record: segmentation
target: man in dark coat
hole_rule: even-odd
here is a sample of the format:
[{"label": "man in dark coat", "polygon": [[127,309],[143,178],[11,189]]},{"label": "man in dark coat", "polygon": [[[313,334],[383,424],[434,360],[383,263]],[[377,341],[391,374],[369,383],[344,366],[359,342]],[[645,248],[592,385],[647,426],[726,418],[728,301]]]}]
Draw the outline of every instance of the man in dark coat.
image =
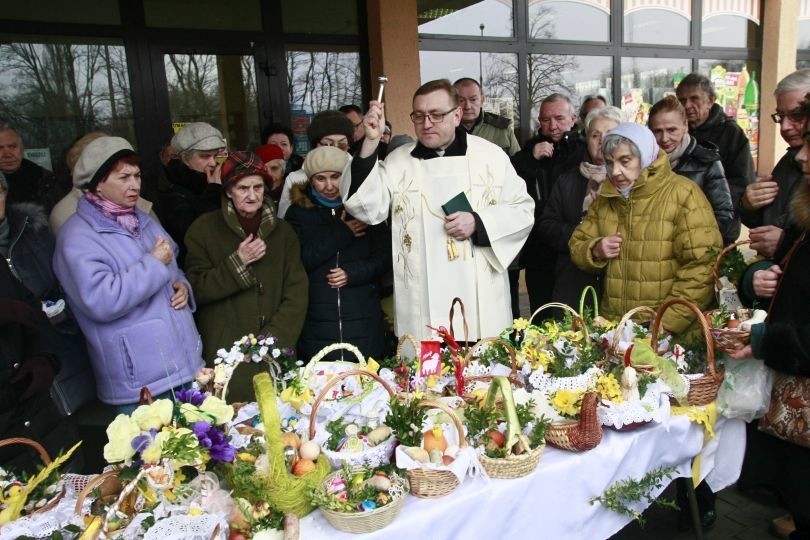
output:
[{"label": "man in dark coat", "polygon": [[46,211],[50,212],[54,205],[70,190],[70,186],[61,186],[52,172],[23,157],[24,148],[22,138],[14,127],[7,123],[0,121],[0,171],[5,175],[9,186],[8,201],[12,203],[21,202],[33,202],[45,207]]},{"label": "man in dark coat", "polygon": [[528,192],[535,204],[534,214],[535,218],[534,226],[520,255],[520,266],[525,268],[525,278],[532,312],[551,300],[556,256],[554,249],[540,240],[538,233],[538,224],[555,182],[563,172],[574,167],[582,161],[585,151],[585,143],[575,129],[576,111],[568,96],[556,93],[545,98],[541,103],[538,120],[540,125],[538,136],[531,138],[511,160],[516,171],[526,182]]},{"label": "man in dark coat", "polygon": [[676,90],[677,97],[686,110],[690,133],[699,143],[710,142],[719,149],[723,166],[730,189],[735,210],[739,211],[740,202],[747,186],[755,180],[756,174],[748,138],[733,118],[728,117],[716,102],[716,95],[710,80],[701,74],[691,73],[680,82]]},{"label": "man in dark coat", "polygon": [[810,90],[810,69],[803,69],[794,72],[782,79],[775,87],[776,113],[770,116],[779,125],[780,134],[789,147],[784,156],[778,161],[770,176],[762,177],[747,187],[741,202],[740,212],[743,223],[750,229],[751,248],[756,250],[761,256],[772,257],[777,248],[788,224],[788,213],[789,202],[802,177],[801,167],[795,159],[803,143],[802,135],[805,119],[801,111],[801,105],[805,96]]}]

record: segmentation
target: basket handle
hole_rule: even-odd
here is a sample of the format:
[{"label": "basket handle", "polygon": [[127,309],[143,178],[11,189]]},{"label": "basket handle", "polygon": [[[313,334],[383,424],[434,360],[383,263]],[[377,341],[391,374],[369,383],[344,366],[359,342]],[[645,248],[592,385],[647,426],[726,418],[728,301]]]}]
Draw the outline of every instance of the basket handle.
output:
[{"label": "basket handle", "polygon": [[304,372],[302,375],[302,382],[306,384],[313,372],[317,363],[321,361],[325,356],[337,350],[346,350],[354,354],[358,361],[359,368],[365,368],[367,364],[365,358],[357,347],[349,343],[340,342],[342,343],[335,343],[326,347],[325,347],[315,354],[305,368]]},{"label": "basket handle", "polygon": [[723,248],[719,253],[712,269],[714,279],[717,290],[721,289],[719,270],[723,259],[726,255],[740,246],[750,244],[750,240],[746,239],[731,244]]},{"label": "basket handle", "polygon": [[585,301],[589,292],[594,306],[594,311],[593,316],[598,318],[599,314],[599,308],[598,297],[597,293],[595,289],[592,285],[587,285],[583,290],[580,297],[579,310],[579,315],[582,320],[584,320],[584,315]]},{"label": "basket handle", "polygon": [[459,436],[459,447],[462,448],[469,446],[464,435],[463,426],[457,414],[449,407],[441,402],[428,400],[426,401],[420,401],[417,405],[417,407],[428,408],[437,408],[448,414],[457,429]]},{"label": "basket handle", "polygon": [[579,325],[584,335],[584,340],[586,344],[590,344],[590,338],[587,326],[584,320],[576,310],[565,304],[557,302],[549,302],[536,309],[529,319],[529,323],[532,324],[534,319],[540,312],[550,308],[559,308],[569,312],[572,315],[575,325]]},{"label": "basket handle", "polygon": [[647,306],[638,306],[626,312],[619,321],[614,331],[613,342],[610,350],[610,354],[615,357],[619,356],[618,345],[621,334],[624,327],[632,318],[635,315],[643,312],[651,315],[651,320],[655,320],[658,314],[658,313],[654,308]]},{"label": "basket handle", "polygon": [[459,305],[463,323],[464,341],[465,347],[469,342],[469,332],[468,325],[464,303],[459,297],[455,297],[452,302],[449,314],[449,330],[451,335],[455,339],[454,327],[453,325],[455,309],[455,304]]},{"label": "basket handle", "polygon": [[325,398],[329,389],[336,385],[338,382],[351,376],[360,376],[362,375],[370,377],[380,383],[392,398],[396,395],[394,391],[387,382],[378,375],[367,371],[357,370],[349,370],[335,376],[328,381],[312,404],[310,415],[309,440],[313,440],[315,433],[315,420],[317,411]]},{"label": "basket handle", "polygon": [[16,444],[23,444],[32,447],[39,455],[46,466],[50,464],[52,461],[47,451],[41,444],[31,439],[22,437],[14,437],[0,440],[0,447]]},{"label": "basket handle", "polygon": [[109,470],[91,478],[83,489],[82,489],[78,495],[74,511],[74,515],[81,516],[83,505],[87,497],[91,494],[93,490],[101,486],[109,479],[114,478],[117,480],[118,470]]},{"label": "basket handle", "polygon": [[658,335],[663,317],[667,309],[674,305],[682,305],[686,307],[695,314],[700,325],[703,337],[707,345],[707,366],[708,374],[712,377],[716,377],[714,350],[714,346],[709,327],[703,314],[697,306],[691,302],[678,298],[673,298],[662,305],[659,309],[651,327],[651,342],[654,348],[657,352]]},{"label": "basket handle", "polygon": [[405,344],[409,342],[412,346],[416,357],[420,356],[419,355],[419,346],[415,338],[411,334],[405,333],[399,339],[397,346],[395,355],[402,363],[402,352]]}]

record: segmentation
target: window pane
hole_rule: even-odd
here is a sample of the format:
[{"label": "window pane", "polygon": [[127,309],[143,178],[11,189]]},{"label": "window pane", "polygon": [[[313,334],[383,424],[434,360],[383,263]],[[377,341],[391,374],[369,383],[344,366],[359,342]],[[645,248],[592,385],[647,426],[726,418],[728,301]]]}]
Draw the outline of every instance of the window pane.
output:
[{"label": "window pane", "polygon": [[621,81],[622,97],[620,106],[627,116],[628,120],[643,124],[647,123],[648,111],[651,106],[666,95],[674,93],[677,82],[686,74],[690,72],[691,61],[687,59],[636,58],[622,58]]},{"label": "window pane", "polygon": [[610,19],[609,10],[609,4],[598,7],[574,1],[544,0],[530,1],[528,21],[529,26],[528,35],[534,39],[549,39],[606,42],[610,41],[609,28]]},{"label": "window pane", "polygon": [[[420,34],[435,34],[500,37],[511,37],[513,33],[513,5],[511,0],[488,0],[476,1],[472,0],[452,1],[445,0],[441,2],[422,0],[418,0],[418,30]],[[438,3],[447,7],[435,7]]]},{"label": "window pane", "polygon": [[68,5],[64,0],[33,0],[31,1],[3,2],[2,11],[2,18],[13,20],[40,21],[85,24],[103,24],[116,25],[120,24],[120,18],[118,0],[71,0]]},{"label": "window pane", "polygon": [[806,20],[799,20],[797,30],[797,49],[801,50],[804,49],[810,49],[810,20],[804,19]]},{"label": "window pane", "polygon": [[734,118],[749,138],[752,155],[756,166],[758,151],[759,124],[761,116],[759,109],[760,105],[759,93],[760,87],[760,62],[751,60],[718,60],[704,59],[699,62],[698,72],[711,77],[716,95],[716,101],[724,110],[729,117]]},{"label": "window pane", "polygon": [[690,42],[690,18],[691,8],[690,3],[681,3],[682,10],[659,9],[652,7],[645,7],[640,0],[625,0],[624,9],[624,43],[687,46]]},{"label": "window pane", "polygon": [[531,119],[533,131],[537,130],[540,102],[551,93],[557,92],[569,95],[577,108],[584,97],[591,94],[603,95],[612,105],[611,86],[612,59],[608,57],[563,55],[550,55],[530,54],[528,58],[528,71],[529,75],[528,86],[532,107]]},{"label": "window pane", "polygon": [[261,13],[258,0],[230,0],[226,6],[220,0],[197,0],[190,2],[183,0],[143,0],[146,24],[147,26],[159,28],[183,28],[196,29],[261,31]]},{"label": "window pane", "polygon": [[27,151],[43,149],[50,153],[51,169],[61,168],[64,153],[76,138],[94,130],[102,130],[125,138],[135,144],[131,96],[124,47],[115,42],[89,44],[81,38],[64,38],[61,43],[42,43],[9,36],[11,42],[0,45],[0,115],[20,131]]},{"label": "window pane", "polygon": [[519,128],[517,55],[511,54],[436,51],[420,51],[421,83],[436,79],[447,78],[452,82],[463,77],[470,77],[482,82],[482,88],[485,99],[483,109],[512,119],[514,127]]},{"label": "window pane", "polygon": [[741,16],[731,15],[718,15],[709,17],[704,17],[702,26],[701,45],[708,47],[726,47],[755,48],[760,46],[759,31],[759,25],[753,21]]},{"label": "window pane", "polygon": [[353,35],[358,35],[358,9],[356,0],[309,0],[305,2],[298,0],[282,0],[282,21],[284,33],[299,33]]},{"label": "window pane", "polygon": [[228,148],[236,150],[252,149],[258,146],[259,133],[255,75],[253,61],[251,56],[166,54],[164,60],[168,85],[171,121],[176,132],[184,123],[196,121],[206,122],[221,130],[228,143]]},{"label": "window pane", "polygon": [[321,50],[302,50],[306,48],[293,46],[294,50],[288,50],[286,54],[289,91],[289,101],[291,109],[292,127],[295,134],[295,153],[304,154],[309,150],[309,142],[306,136],[306,129],[312,115],[320,111],[337,108],[347,104],[361,105],[362,100],[361,77],[359,53],[355,51]]}]

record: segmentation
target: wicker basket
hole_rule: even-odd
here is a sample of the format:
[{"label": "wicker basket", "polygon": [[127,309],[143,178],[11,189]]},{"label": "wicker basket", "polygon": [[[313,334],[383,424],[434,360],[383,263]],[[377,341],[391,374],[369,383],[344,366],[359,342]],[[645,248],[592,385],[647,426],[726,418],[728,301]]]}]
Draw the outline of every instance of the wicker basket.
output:
[{"label": "wicker basket", "polygon": [[[322,446],[322,450],[328,459],[333,469],[339,469],[345,461],[352,467],[367,465],[374,467],[389,463],[396,443],[396,438],[392,435],[379,445],[361,452],[346,452],[332,451]],[[352,376],[364,376],[369,377],[381,384],[392,398],[396,395],[392,388],[379,376],[370,372],[358,370],[350,370],[333,377],[324,387],[313,403],[310,415],[309,439],[313,440],[315,436],[316,422],[316,414],[328,390],[342,380]]]},{"label": "wicker basket", "polygon": [[[726,328],[716,328],[710,327],[710,331],[714,344],[715,348],[729,354],[737,351],[750,343],[750,331],[737,328],[732,329]],[[750,240],[743,240],[725,247],[719,254],[712,268],[716,291],[719,297],[722,286],[720,280],[720,266],[724,257],[739,246],[750,244]],[[704,312],[704,316],[708,317],[717,312],[717,310]]]},{"label": "wicker basket", "polygon": [[689,377],[689,389],[686,399],[686,405],[694,405],[699,406],[706,405],[714,401],[724,378],[724,368],[716,369],[715,363],[713,342],[708,324],[702,312],[692,303],[685,300],[676,298],[668,301],[659,308],[651,329],[651,343],[658,344],[658,335],[664,313],[673,305],[683,305],[694,313],[700,325],[704,339],[707,345],[707,364],[705,372],[697,377]]},{"label": "wicker basket", "polygon": [[600,399],[599,393],[589,392],[583,396],[581,408],[580,419],[563,422],[554,422],[547,429],[545,435],[546,443],[558,448],[571,451],[585,451],[593,449],[601,442],[602,434],[602,427],[599,423],[596,412],[596,408]]},{"label": "wicker basket", "polygon": [[[625,313],[619,321],[614,331],[612,346],[606,352],[606,361],[617,364],[625,364],[624,358],[624,354],[618,350],[619,341],[624,327],[634,316],[641,313],[650,315],[650,321],[654,320],[657,316],[657,312],[654,308],[647,306],[638,306]],[[642,368],[645,366],[634,366],[638,368]]]},{"label": "wicker basket", "polygon": [[[408,488],[407,481],[396,475],[391,476],[392,485],[401,485],[402,494],[396,497],[388,504],[370,511],[351,513],[339,512],[322,508],[320,510],[331,525],[341,531],[360,534],[373,532],[389,525],[399,514],[404,506]],[[323,484],[328,485],[334,477],[341,475],[341,471],[335,471],[324,480]]]},{"label": "wicker basket", "polygon": [[519,455],[510,455],[504,458],[491,458],[483,454],[479,456],[479,460],[490,478],[504,479],[519,478],[527,475],[534,471],[538,465],[544,449],[546,445],[542,445],[530,451]]},{"label": "wicker basket", "polygon": [[[37,452],[45,466],[49,465],[52,461],[46,449],[39,443],[31,439],[20,437],[14,437],[0,440],[0,447],[8,446],[18,444],[28,446]],[[65,495],[65,487],[63,486],[46,504],[30,513],[35,514],[43,513],[55,507]]]},{"label": "wicker basket", "polygon": [[284,513],[293,513],[299,516],[306,515],[314,509],[308,495],[311,489],[317,486],[332,470],[328,460],[324,455],[319,455],[314,469],[300,478],[288,472],[283,454],[283,444],[281,438],[281,420],[276,401],[276,391],[271,377],[267,372],[254,376],[253,383],[261,418],[265,428],[266,447],[270,465],[269,472],[265,474],[257,473],[248,478],[237,478],[232,475],[227,475],[235,496],[251,499],[250,494],[261,493],[263,500]]},{"label": "wicker basket", "polygon": [[[516,356],[516,351],[512,345],[500,338],[496,337],[492,337],[482,339],[468,349],[467,353],[462,360],[462,366],[467,368],[475,357],[476,351],[482,346],[486,344],[493,344],[500,345],[504,347],[509,357],[511,370],[507,378],[512,386],[521,388],[525,388],[525,383],[520,380],[518,376],[518,370]],[[464,377],[467,383],[474,382],[490,382],[494,379],[495,375],[477,375]],[[463,397],[467,402],[474,401],[474,397],[467,392]],[[465,390],[469,390],[468,386]]]},{"label": "wicker basket", "polygon": [[[449,494],[458,487],[459,481],[455,474],[449,470],[443,469],[413,469],[405,471],[410,485],[410,491],[414,496],[422,498],[438,498]],[[459,435],[459,447],[464,448],[468,446],[461,421],[452,409],[446,405],[437,401],[423,401],[418,404],[419,407],[440,409],[449,415],[453,422]]]}]

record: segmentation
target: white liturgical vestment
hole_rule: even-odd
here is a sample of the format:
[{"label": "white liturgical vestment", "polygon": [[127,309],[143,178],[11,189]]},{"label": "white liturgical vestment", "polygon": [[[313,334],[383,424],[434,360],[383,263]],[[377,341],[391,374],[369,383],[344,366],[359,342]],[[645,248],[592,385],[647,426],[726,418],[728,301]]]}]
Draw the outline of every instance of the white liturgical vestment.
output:
[{"label": "white liturgical vestment", "polygon": [[[433,333],[427,326],[449,325],[449,310],[453,299],[459,296],[465,305],[470,341],[497,335],[512,322],[507,269],[522,247],[533,225],[534,203],[527,193],[524,181],[517,175],[505,153],[497,146],[476,136],[468,135],[466,156],[446,156],[420,160],[410,155],[415,143],[399,147],[382,162],[377,162],[358,190],[347,199],[351,178],[350,166],[343,172],[341,190],[346,210],[357,219],[373,225],[391,218],[395,313],[395,330],[397,335],[410,334],[419,339],[427,339]],[[451,240],[445,232],[442,205],[463,192],[482,222],[490,242],[489,246],[474,246],[471,240],[461,241]],[[460,341],[464,339],[459,310],[456,310],[455,337]],[[451,260],[449,253],[452,248],[458,255]]]}]

